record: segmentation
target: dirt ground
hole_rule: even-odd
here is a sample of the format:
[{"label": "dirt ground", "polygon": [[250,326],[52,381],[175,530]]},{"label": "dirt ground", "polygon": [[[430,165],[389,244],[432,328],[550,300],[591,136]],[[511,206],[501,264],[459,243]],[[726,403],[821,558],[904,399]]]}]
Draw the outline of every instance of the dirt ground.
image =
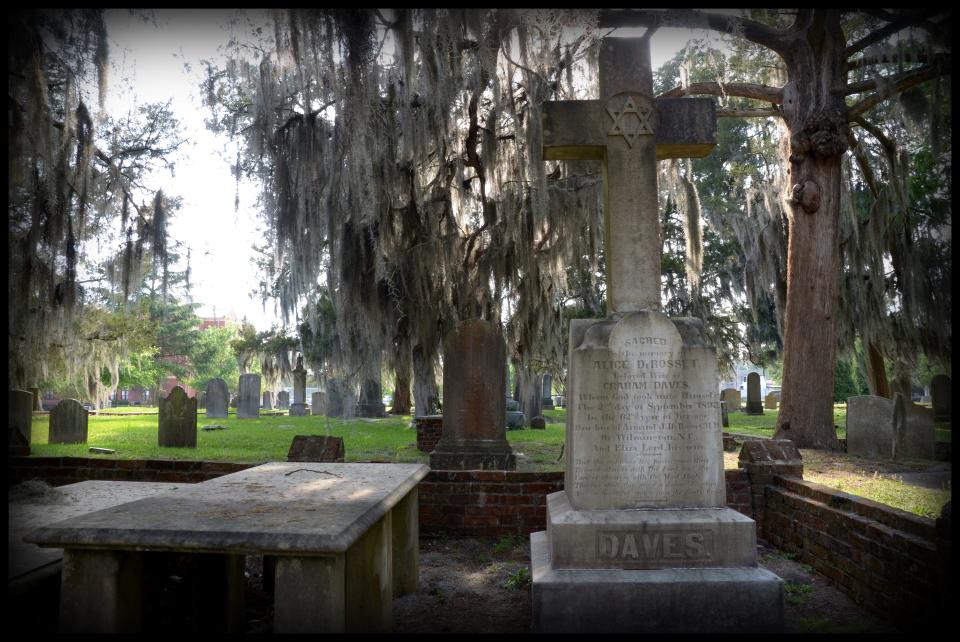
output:
[{"label": "dirt ground", "polygon": [[[394,633],[531,633],[530,547],[528,538],[506,537],[502,538],[475,538],[421,539],[418,592],[393,600]],[[857,604],[809,567],[794,560],[761,542],[758,549],[760,565],[781,577],[785,582],[785,629],[789,633],[899,633],[897,629]],[[268,633],[273,626],[270,599],[263,590],[258,561],[252,557],[248,569],[250,580],[247,601],[248,633]]]}]

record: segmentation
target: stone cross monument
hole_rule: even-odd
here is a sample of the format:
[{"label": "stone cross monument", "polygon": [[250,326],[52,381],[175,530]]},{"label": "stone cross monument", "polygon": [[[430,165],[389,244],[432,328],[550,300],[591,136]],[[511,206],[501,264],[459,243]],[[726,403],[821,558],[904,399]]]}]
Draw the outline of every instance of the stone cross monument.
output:
[{"label": "stone cross monument", "polygon": [[543,111],[545,159],[597,159],[603,163],[608,318],[571,320],[567,409],[565,490],[547,497],[547,531],[531,534],[534,629],[545,632],[733,632],[782,630],[782,580],[756,565],[756,522],[726,507],[716,354],[699,319],[671,319],[660,312],[660,248],[656,160],[708,154],[715,144],[715,114],[712,99],[653,99],[649,38],[603,39],[599,56],[600,100],[547,102]]}]

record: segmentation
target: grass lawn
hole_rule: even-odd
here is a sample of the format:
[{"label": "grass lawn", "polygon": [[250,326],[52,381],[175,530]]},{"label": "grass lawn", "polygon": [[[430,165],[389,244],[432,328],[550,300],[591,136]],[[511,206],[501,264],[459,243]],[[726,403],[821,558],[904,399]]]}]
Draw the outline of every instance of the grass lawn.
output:
[{"label": "grass lawn", "polygon": [[[156,408],[116,408],[90,417],[88,444],[47,444],[49,415],[35,415],[33,419],[31,451],[34,456],[94,456],[127,459],[180,459],[260,463],[285,460],[294,435],[331,435],[343,437],[347,461],[429,462],[429,455],[416,450],[416,434],[409,415],[381,419],[329,419],[320,416],[290,417],[283,411],[268,411],[256,419],[237,419],[233,413],[226,419],[207,419],[202,411],[198,416],[198,428],[210,425],[226,425],[226,430],[198,431],[198,448],[160,448],[157,444],[157,423]],[[942,504],[950,499],[950,489],[923,489],[880,476],[884,462],[870,462],[838,453],[821,453],[803,450],[806,479],[922,515],[938,514]],[[559,408],[544,412],[547,422],[545,430],[507,430],[507,438],[517,458],[518,471],[563,471],[566,458],[560,459],[565,437],[566,410]],[[776,424],[776,412],[767,410],[763,415],[750,416],[740,412],[730,413],[727,432],[771,438]],[[834,405],[834,422],[841,428],[837,436],[844,437],[846,405]],[[950,441],[949,424],[937,425],[937,440]],[[93,446],[115,449],[114,455],[92,455],[88,449]],[[724,453],[725,468],[737,468],[737,453]],[[150,414],[126,416],[116,414],[125,410],[154,411]],[[909,470],[945,464],[914,462]]]}]

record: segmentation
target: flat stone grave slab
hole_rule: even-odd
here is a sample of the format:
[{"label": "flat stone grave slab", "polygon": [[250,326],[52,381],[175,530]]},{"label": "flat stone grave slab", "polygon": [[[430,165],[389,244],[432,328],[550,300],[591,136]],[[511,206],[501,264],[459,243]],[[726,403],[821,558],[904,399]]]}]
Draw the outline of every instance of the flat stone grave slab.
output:
[{"label": "flat stone grave slab", "polygon": [[[389,631],[392,626],[392,596],[415,591],[418,547],[417,484],[430,470],[423,464],[294,463],[274,462],[181,488],[176,491],[49,524],[28,534],[26,541],[65,549],[63,582],[60,619],[61,631],[140,631],[140,616],[135,597],[140,585],[140,553],[169,551],[220,556],[228,569],[241,569],[244,554],[276,556],[274,632]],[[232,596],[242,595],[242,572],[225,573],[221,590]],[[237,628],[242,609],[230,615],[229,627]],[[96,592],[106,586],[104,596]]]},{"label": "flat stone grave slab", "polygon": [[9,518],[8,541],[8,581],[14,581],[27,575],[33,571],[57,562],[64,556],[61,548],[43,548],[23,541],[23,537],[29,532],[47,525],[107,508],[171,491],[185,485],[175,483],[107,481],[85,481],[58,487],[51,487],[38,482],[28,482],[12,488],[8,502]]}]

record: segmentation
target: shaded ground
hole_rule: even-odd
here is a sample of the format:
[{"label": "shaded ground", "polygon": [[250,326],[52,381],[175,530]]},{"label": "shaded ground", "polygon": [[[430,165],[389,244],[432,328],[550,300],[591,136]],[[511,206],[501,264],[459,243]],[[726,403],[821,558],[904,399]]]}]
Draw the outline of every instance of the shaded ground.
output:
[{"label": "shaded ground", "polygon": [[[531,633],[531,616],[529,539],[516,537],[488,538],[421,539],[419,584],[417,593],[395,599],[393,605],[394,633]],[[758,551],[761,565],[785,580],[785,628],[787,633],[898,633],[897,629],[859,605],[810,568],[762,542]],[[258,559],[252,558],[247,570],[251,573],[247,603],[248,633],[269,632],[272,626],[272,609],[269,598],[263,590]]]}]

